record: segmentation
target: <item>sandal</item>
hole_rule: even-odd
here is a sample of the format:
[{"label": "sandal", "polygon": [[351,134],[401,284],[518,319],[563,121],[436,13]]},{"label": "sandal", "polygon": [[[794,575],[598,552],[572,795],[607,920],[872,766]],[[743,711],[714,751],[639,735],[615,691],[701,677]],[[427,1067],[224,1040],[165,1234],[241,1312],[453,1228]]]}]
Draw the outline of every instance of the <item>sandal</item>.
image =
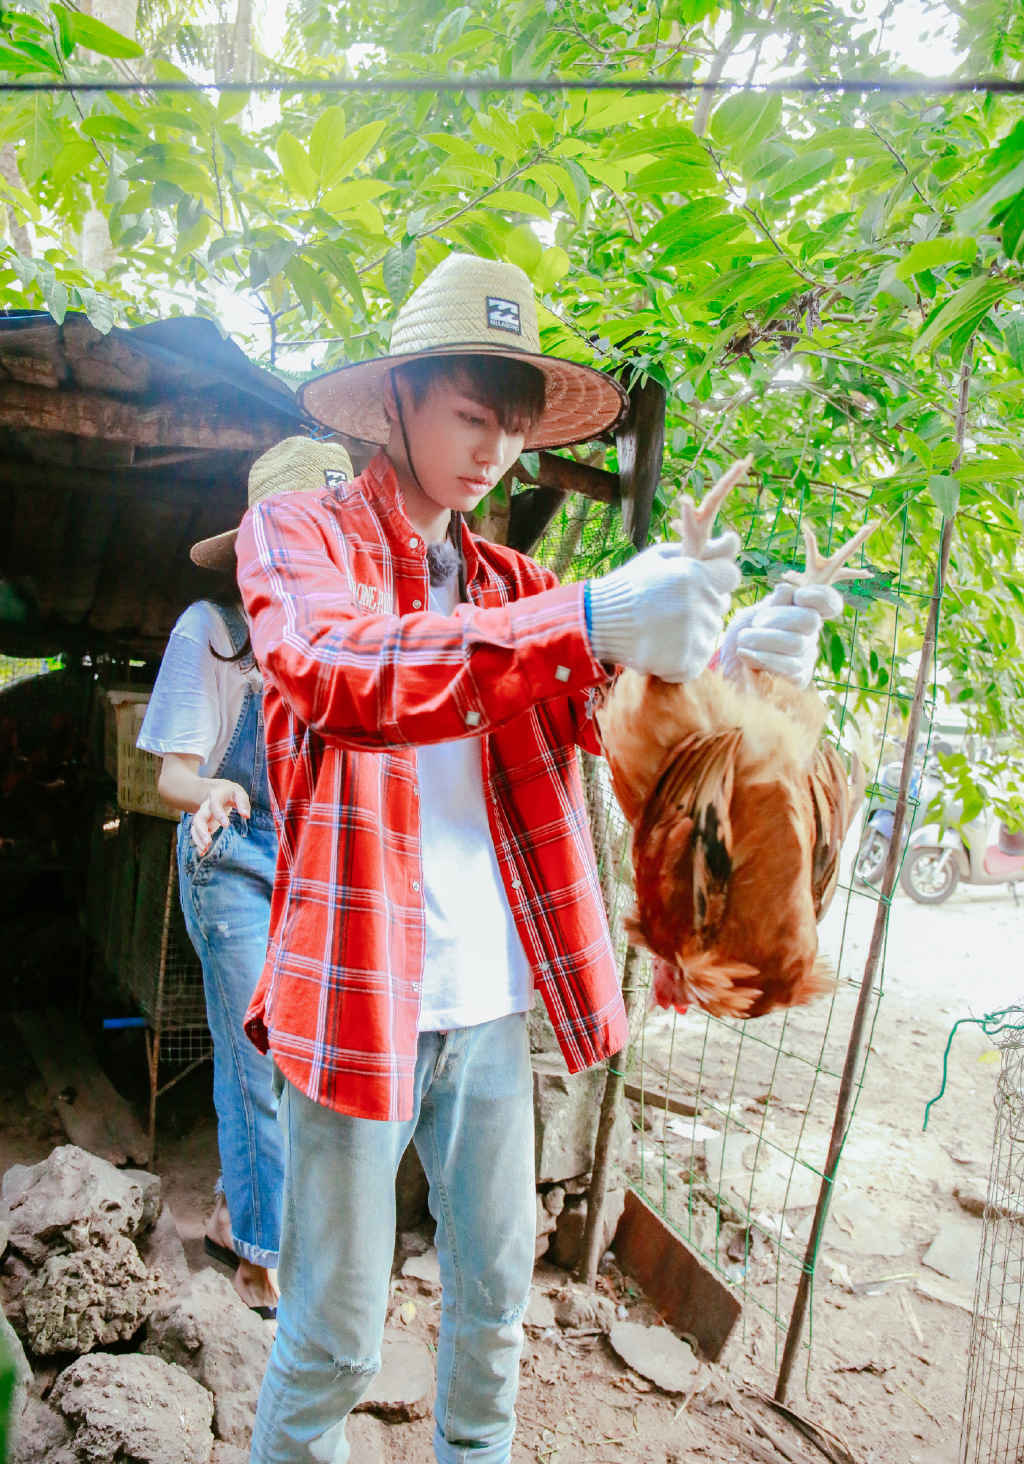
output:
[{"label": "sandal", "polygon": [[276,1320],[277,1316],[277,1306],[259,1305],[248,1308],[262,1319],[267,1320]]},{"label": "sandal", "polygon": [[232,1270],[237,1270],[239,1263],[239,1256],[230,1248],[222,1245],[214,1240],[208,1235],[204,1235],[204,1250],[207,1255],[223,1264]]}]

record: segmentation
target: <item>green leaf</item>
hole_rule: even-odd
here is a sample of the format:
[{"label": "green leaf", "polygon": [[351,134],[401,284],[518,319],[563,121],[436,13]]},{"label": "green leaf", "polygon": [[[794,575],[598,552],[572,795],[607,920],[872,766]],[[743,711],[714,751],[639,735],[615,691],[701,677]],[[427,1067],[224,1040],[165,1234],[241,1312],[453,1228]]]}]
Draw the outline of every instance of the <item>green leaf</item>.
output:
[{"label": "green leaf", "polygon": [[831,150],[821,149],[793,159],[764,181],[763,196],[767,198],[791,197],[806,191],[816,183],[821,181],[832,172],[836,157]]},{"label": "green leaf", "polygon": [[335,185],[324,194],[320,201],[320,207],[332,214],[342,214],[353,210],[357,210],[374,199],[394,190],[392,185],[382,180],[370,178],[357,178]]},{"label": "green leaf", "polygon": [[550,211],[541,201],[522,191],[513,189],[499,189],[487,196],[483,201],[487,207],[519,213],[524,213],[547,220],[551,217]]},{"label": "green leaf", "polygon": [[534,287],[539,294],[547,293],[556,284],[568,274],[571,266],[570,258],[567,252],[559,246],[553,246],[544,250],[533,277]]},{"label": "green leaf", "polygon": [[952,264],[972,264],[977,256],[977,241],[972,237],[948,235],[941,238],[923,241],[913,245],[897,266],[895,272],[898,279],[905,280],[920,272]]},{"label": "green leaf", "polygon": [[525,472],[531,479],[536,480],[539,476],[540,471],[539,454],[537,451],[526,451],[520,454],[519,461]]},{"label": "green leaf", "polygon": [[347,135],[338,151],[334,166],[327,176],[327,181],[334,182],[346,177],[355,171],[377,145],[387,125],[386,121],[376,121],[363,125]]},{"label": "green leaf", "polygon": [[960,492],[960,486],[956,477],[949,475],[931,475],[928,480],[928,491],[944,516],[949,518],[954,516],[958,508]]},{"label": "green leaf", "polygon": [[218,94],[217,109],[217,116],[219,121],[228,122],[243,112],[250,99],[245,92],[224,91]]},{"label": "green leaf", "polygon": [[738,92],[726,97],[713,112],[709,128],[712,138],[722,145],[731,146],[756,144],[774,132],[781,118],[782,98],[777,94],[766,95],[749,92]]},{"label": "green leaf", "polygon": [[976,327],[988,312],[1011,287],[1011,282],[979,275],[960,288],[937,312],[933,313],[912,347],[912,355],[934,348],[959,330]]},{"label": "green leaf", "polygon": [[1018,257],[1022,235],[1024,231],[1024,192],[1014,202],[1006,214],[1003,221],[1002,243],[1004,252],[1008,258]]},{"label": "green leaf", "polygon": [[405,297],[415,269],[417,248],[416,240],[405,246],[397,246],[388,251],[382,263],[383,282],[394,305],[400,305]]},{"label": "green leaf", "polygon": [[285,181],[291,192],[306,200],[311,199],[318,191],[318,177],[301,142],[291,132],[282,132],[278,138],[276,147]]},{"label": "green leaf", "polygon": [[317,252],[338,280],[343,284],[358,307],[365,315],[367,307],[360,280],[353,261],[345,249],[335,245],[326,245],[319,248]]},{"label": "green leaf", "polygon": [[1002,317],[1000,323],[1004,341],[1007,350],[1015,367],[1020,371],[1024,371],[1024,311],[1018,310]]},{"label": "green leaf", "polygon": [[310,134],[309,151],[309,162],[322,183],[335,175],[337,157],[345,139],[347,128],[345,112],[340,106],[333,106],[324,110],[317,119]]},{"label": "green leaf", "polygon": [[62,35],[66,33],[74,44],[87,48],[101,55],[117,58],[137,58],[145,55],[142,46],[100,21],[54,2],[52,9],[57,16]]},{"label": "green leaf", "polygon": [[113,302],[93,289],[79,286],[77,293],[81,305],[92,325],[103,334],[108,334],[116,322],[116,315]]}]

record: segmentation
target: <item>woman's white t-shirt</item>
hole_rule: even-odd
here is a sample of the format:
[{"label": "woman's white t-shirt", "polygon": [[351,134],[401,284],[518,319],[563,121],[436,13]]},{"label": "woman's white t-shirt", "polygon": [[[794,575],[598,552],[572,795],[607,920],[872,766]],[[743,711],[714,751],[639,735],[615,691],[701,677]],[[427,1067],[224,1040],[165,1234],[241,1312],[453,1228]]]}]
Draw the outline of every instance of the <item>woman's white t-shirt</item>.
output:
[{"label": "woman's white t-shirt", "polygon": [[171,753],[199,755],[201,776],[216,775],[238,722],[246,689],[260,689],[262,682],[259,670],[247,656],[242,662],[221,660],[211,652],[211,645],[222,656],[232,656],[234,648],[223,618],[208,600],[190,604],[173,627],[136,744],[142,749],[160,755]]},{"label": "woman's white t-shirt", "polygon": [[[420,746],[417,751],[426,942],[419,1030],[434,1031],[473,1026],[531,1008],[533,996],[532,976],[502,882],[489,824],[483,783],[480,738],[470,737],[452,742]],[[458,590],[451,580],[445,586],[430,588],[430,608],[438,614],[452,615]]]}]

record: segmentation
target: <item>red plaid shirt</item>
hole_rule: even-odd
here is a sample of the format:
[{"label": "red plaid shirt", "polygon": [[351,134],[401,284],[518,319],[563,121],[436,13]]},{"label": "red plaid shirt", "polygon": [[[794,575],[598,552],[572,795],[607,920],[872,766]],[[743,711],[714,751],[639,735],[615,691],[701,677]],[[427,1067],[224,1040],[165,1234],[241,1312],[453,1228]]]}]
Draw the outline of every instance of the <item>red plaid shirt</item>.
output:
[{"label": "red plaid shirt", "polygon": [[264,671],[268,766],[280,837],[267,959],[245,1021],[250,1037],[306,1096],[340,1112],[377,1119],[404,1120],[411,1116],[425,935],[415,746],[480,735],[485,793],[501,876],[521,940],[570,1072],[588,1067],[625,1046],[627,1026],[596,870],[575,747],[596,748],[587,695],[607,674],[589,651],[581,585],[558,587],[553,575],[526,557],[465,532],[464,543],[469,600],[449,618],[429,613],[426,546],[405,515],[394,470],[383,453],[351,484],[328,475],[325,491],[283,494],[253,508],[243,520],[237,543],[239,577],[256,655]]}]

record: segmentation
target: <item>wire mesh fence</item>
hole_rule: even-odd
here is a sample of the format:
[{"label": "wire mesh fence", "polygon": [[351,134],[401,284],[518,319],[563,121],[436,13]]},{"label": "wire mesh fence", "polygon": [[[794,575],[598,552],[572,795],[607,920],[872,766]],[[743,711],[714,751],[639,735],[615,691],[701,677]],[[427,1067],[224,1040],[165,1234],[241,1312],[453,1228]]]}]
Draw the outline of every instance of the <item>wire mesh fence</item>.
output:
[{"label": "wire mesh fence", "polygon": [[[867,1034],[853,1076],[853,1107],[864,1085],[871,1032],[877,1019],[884,985],[884,938],[890,910],[876,888],[853,877],[861,826],[856,820],[844,852],[839,888],[819,934],[838,978],[830,997],[748,1021],[716,1019],[693,1007],[683,1015],[642,1003],[626,1065],[627,1092],[635,1133],[630,1184],[740,1297],[747,1350],[769,1384],[776,1378],[802,1278],[810,1286],[809,1328],[798,1338],[808,1367],[813,1343],[813,1298],[824,1227],[814,1220],[823,1183],[830,1192],[837,1175],[827,1176],[827,1163],[858,1003]],[[913,667],[897,650],[933,595],[932,586],[909,583],[901,569],[892,577],[849,586],[846,613],[824,633],[825,673],[817,682],[829,712],[828,730],[834,741],[865,764],[869,793],[885,793],[881,766],[899,744],[913,696]],[[632,553],[614,508],[576,505],[560,511],[537,554],[566,579],[597,572]],[[598,859],[620,960],[627,946],[622,922],[633,904],[627,830],[601,763],[586,770]],[[745,583],[737,602],[758,598],[765,590],[764,566],[803,568],[799,534],[807,496],[779,493],[772,514],[752,509],[742,528]],[[905,563],[906,516],[896,516],[885,558],[901,566]],[[881,959],[865,984],[865,959],[881,905],[883,939]],[[926,756],[936,712],[934,679],[925,698],[920,757]],[[862,651],[864,613],[873,616],[872,647],[888,642],[889,654]],[[824,550],[841,540],[834,504]],[[649,988],[651,963],[645,956],[634,968]]]},{"label": "wire mesh fence", "polygon": [[995,1127],[970,1336],[960,1454],[961,1464],[1018,1464],[1024,1456],[1024,1236],[1024,1007],[1017,1006],[999,1014],[1006,1027],[994,1037],[1002,1052],[997,1086]]}]

